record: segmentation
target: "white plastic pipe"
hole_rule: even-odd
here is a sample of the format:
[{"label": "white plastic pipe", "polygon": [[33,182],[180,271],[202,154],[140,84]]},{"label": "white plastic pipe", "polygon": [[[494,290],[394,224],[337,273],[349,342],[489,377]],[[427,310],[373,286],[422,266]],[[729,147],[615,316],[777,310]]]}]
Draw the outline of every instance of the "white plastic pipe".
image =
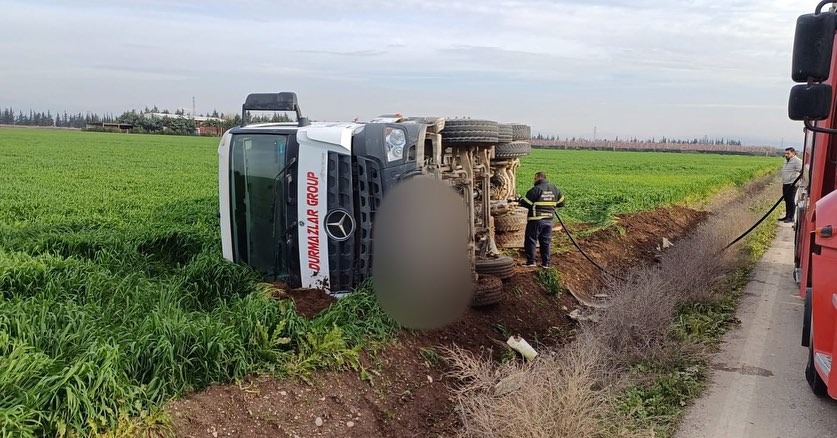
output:
[{"label": "white plastic pipe", "polygon": [[507,343],[511,348],[520,353],[529,361],[532,361],[538,354],[525,339],[517,336],[511,336],[507,341]]}]

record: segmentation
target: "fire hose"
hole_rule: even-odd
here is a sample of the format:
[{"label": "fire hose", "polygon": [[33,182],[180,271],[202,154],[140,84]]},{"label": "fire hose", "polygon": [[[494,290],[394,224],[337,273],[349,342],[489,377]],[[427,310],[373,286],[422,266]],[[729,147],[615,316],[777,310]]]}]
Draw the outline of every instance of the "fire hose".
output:
[{"label": "fire hose", "polygon": [[[568,227],[563,222],[559,214],[554,209],[554,214],[572,243],[575,247],[588,261],[605,274],[622,281],[627,281],[626,279],[608,271],[593,260],[578,244],[572,235]],[[745,237],[762,223],[781,203],[785,199],[782,195],[776,202],[759,220],[743,233],[720,250],[717,255],[726,250]],[[794,185],[798,182],[802,175],[800,174],[794,181],[792,184]]]},{"label": "fire hose", "polygon": [[[784,199],[784,193],[776,202],[767,213],[766,213],[754,224],[746,231],[728,244],[717,253],[719,254],[726,250],[736,243],[742,239],[751,232],[767,218],[781,203]],[[800,173],[792,184],[794,187],[801,177],[803,175]]]},{"label": "fire hose", "polygon": [[624,278],[616,275],[608,271],[593,260],[578,244],[573,237],[569,229],[563,222],[556,210],[553,210],[555,216],[558,220],[562,227],[562,228],[569,238],[575,247],[587,260],[604,273],[622,281],[628,281]]}]

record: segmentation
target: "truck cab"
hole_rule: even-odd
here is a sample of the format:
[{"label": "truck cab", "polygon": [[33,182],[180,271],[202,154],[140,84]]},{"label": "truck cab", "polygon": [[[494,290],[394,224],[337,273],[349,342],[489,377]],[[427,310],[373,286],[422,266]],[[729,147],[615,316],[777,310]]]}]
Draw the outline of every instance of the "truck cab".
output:
[{"label": "truck cab", "polygon": [[804,300],[801,344],[808,348],[808,359],[805,369],[806,380],[815,394],[837,398],[837,373],[832,370],[833,355],[837,353],[837,239],[832,230],[837,224],[837,122],[834,109],[837,104],[833,91],[837,73],[835,35],[837,20],[833,7],[827,11],[822,10],[825,5],[834,2],[822,1],[816,7],[814,13],[802,15],[797,19],[794,41],[792,65],[792,81],[799,83],[791,89],[788,107],[789,119],[803,122],[804,130],[803,170],[799,180],[797,195],[798,206],[795,218],[794,265],[794,278],[799,286],[798,293]]}]

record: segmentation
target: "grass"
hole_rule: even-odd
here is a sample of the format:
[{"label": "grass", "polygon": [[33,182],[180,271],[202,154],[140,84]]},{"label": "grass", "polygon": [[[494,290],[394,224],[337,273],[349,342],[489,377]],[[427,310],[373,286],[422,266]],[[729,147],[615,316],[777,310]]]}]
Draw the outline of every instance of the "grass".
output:
[{"label": "grass", "polygon": [[222,261],[218,236],[216,165],[217,139],[123,135],[7,129],[0,136],[0,436],[56,436],[114,434],[164,422],[154,409],[170,399],[217,382],[226,382],[256,371],[305,377],[317,369],[330,367],[359,369],[358,352],[390,337],[397,327],[377,306],[369,284],[310,321],[296,315],[292,302],[275,300],[251,270]]},{"label": "grass", "polygon": [[[168,400],[219,382],[229,382],[255,371],[306,378],[318,369],[334,367],[356,370],[368,376],[357,360],[360,349],[375,349],[398,329],[376,304],[370,283],[310,321],[297,315],[291,302],[276,300],[252,270],[223,261],[218,237],[217,138],[104,134],[46,130],[0,129],[0,436],[116,436],[159,426],[167,421],[157,409]],[[775,165],[757,158],[688,156],[705,164],[679,177],[685,182],[670,190],[687,158],[673,155],[634,155],[561,151],[536,151],[524,161],[523,174],[543,166],[568,194],[568,211],[575,220],[606,220],[607,215],[672,201],[690,190],[705,193],[707,184],[724,185]]]},{"label": "grass", "polygon": [[663,437],[672,436],[690,401],[700,396],[705,387],[709,363],[705,347],[710,351],[717,349],[724,334],[736,323],[735,310],[741,294],[749,279],[749,268],[744,267],[735,271],[724,285],[726,292],[715,301],[708,303],[688,303],[681,308],[671,326],[670,333],[669,356],[662,360],[654,358],[632,365],[631,378],[634,382],[618,398],[618,413],[630,419],[630,427],[639,430],[653,430],[654,436]]},{"label": "grass", "polygon": [[550,267],[548,268],[542,268],[537,271],[536,278],[546,291],[548,295],[553,297],[561,295],[565,289],[562,285],[559,272],[554,268]]},{"label": "grass", "polygon": [[424,347],[419,350],[420,357],[424,360],[428,367],[433,367],[437,366],[440,362],[440,358],[439,354],[434,348]]},{"label": "grass", "polygon": [[609,225],[615,215],[652,209],[662,205],[706,199],[725,187],[742,185],[755,177],[768,174],[780,169],[781,158],[725,155],[637,152],[558,150],[533,149],[531,155],[521,160],[521,165],[518,171],[517,190],[522,196],[531,186],[533,174],[538,171],[545,171],[550,181],[563,191],[566,197],[566,207],[560,210],[563,221],[572,223],[583,222],[601,226]]}]

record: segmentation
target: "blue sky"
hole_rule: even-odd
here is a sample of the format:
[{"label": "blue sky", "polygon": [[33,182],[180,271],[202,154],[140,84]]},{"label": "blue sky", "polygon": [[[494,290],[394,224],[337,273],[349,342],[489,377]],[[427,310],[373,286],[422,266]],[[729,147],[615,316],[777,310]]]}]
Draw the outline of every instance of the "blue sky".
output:
[{"label": "blue sky", "polygon": [[296,91],[304,114],[318,120],[368,119],[380,114],[464,116],[530,124],[536,133],[592,137],[594,125],[599,137],[730,137],[754,144],[800,145],[802,124],[788,120],[786,105],[790,86],[790,61],[795,21],[799,14],[812,12],[817,1],[781,0],[606,1],[602,0],[514,1],[362,0],[353,2],[317,0],[245,1],[190,0],[117,2],[100,0],[31,2],[0,0],[0,54],[0,105],[24,109],[112,112],[145,107],[190,108],[193,95],[199,112],[237,112],[247,92]]}]

